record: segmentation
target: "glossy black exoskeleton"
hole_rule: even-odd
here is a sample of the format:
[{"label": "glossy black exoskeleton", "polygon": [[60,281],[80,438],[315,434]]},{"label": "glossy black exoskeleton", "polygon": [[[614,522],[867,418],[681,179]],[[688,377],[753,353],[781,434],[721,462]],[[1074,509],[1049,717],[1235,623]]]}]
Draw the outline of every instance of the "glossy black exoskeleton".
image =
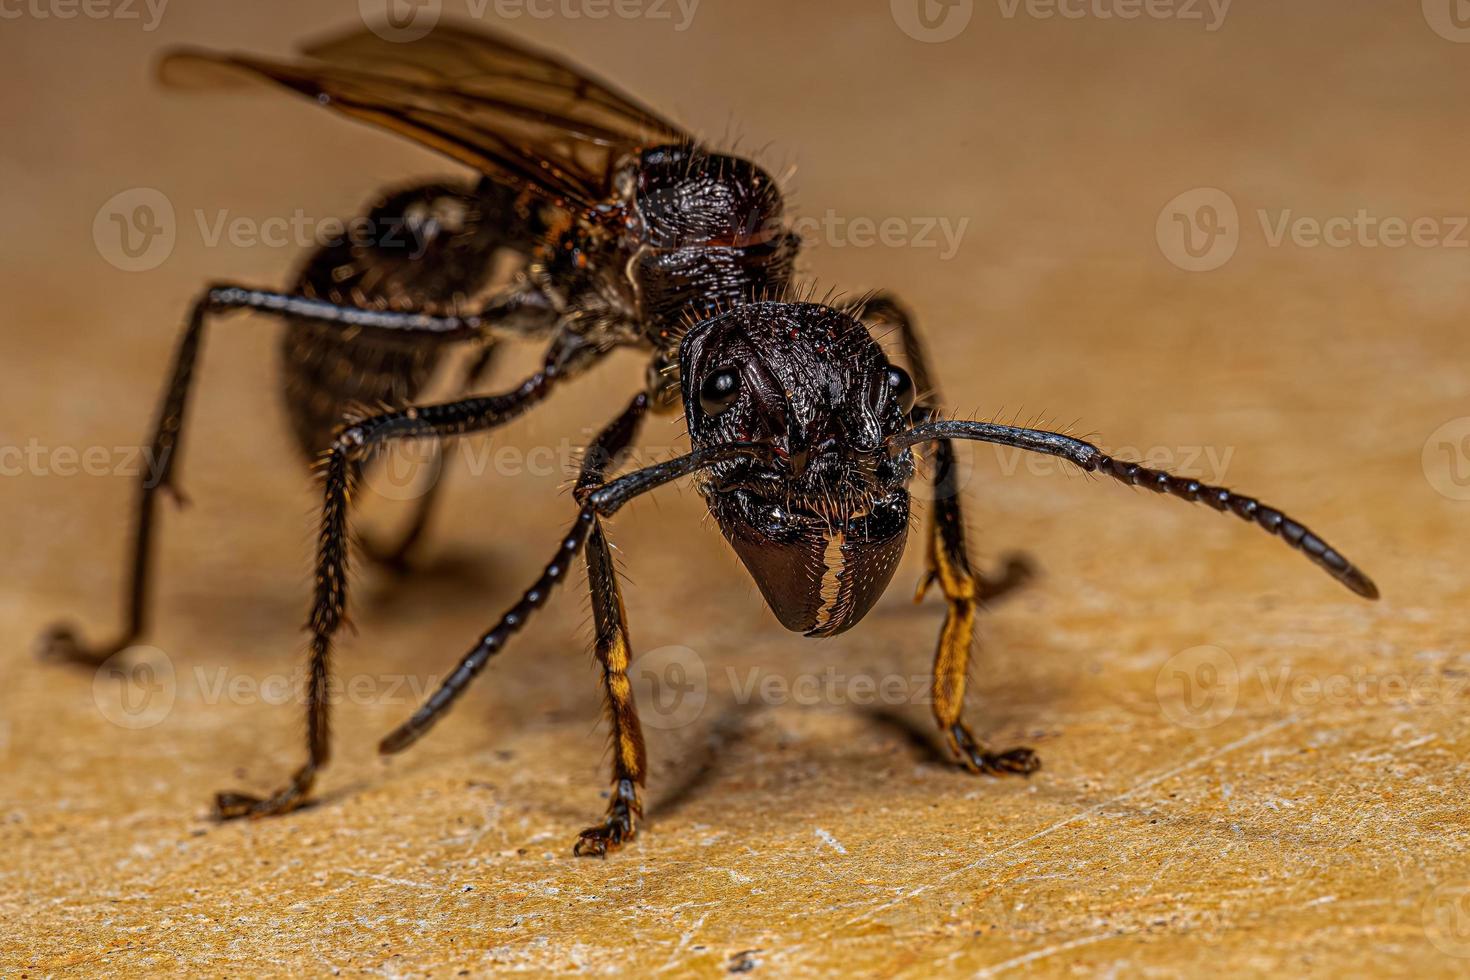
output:
[{"label": "glossy black exoskeleton", "polygon": [[[848,309],[793,300],[790,288],[799,241],[786,225],[782,195],[772,178],[751,161],[710,150],[664,118],[578,68],[498,35],[442,25],[422,40],[398,44],[367,30],[310,47],[301,63],[200,52],[178,52],[164,61],[165,80],[178,85],[246,79],[284,86],[346,116],[397,132],[475,169],[479,183],[436,182],[397,190],[376,204],[351,238],[319,248],[288,292],[214,284],[197,300],[179,344],[150,445],[163,469],[141,486],[124,632],[110,642],[88,646],[70,626],[55,626],[43,640],[47,654],[96,665],[128,647],[146,628],[152,531],[158,490],[174,491],[178,444],[206,321],[212,314],[251,309],[284,319],[282,378],[295,440],[304,456],[320,459],[324,495],[309,632],[308,760],[284,787],[265,797],[221,792],[215,802],[220,818],[280,814],[305,803],[329,752],[330,651],[347,604],[349,492],[376,451],[397,440],[451,437],[490,430],[523,413],[620,346],[645,351],[650,364],[642,387],[590,445],[574,491],[578,514],[538,579],[477,643],[417,713],[380,743],[382,752],[400,752],[428,730],[542,604],[580,554],[586,563],[613,742],[613,789],[607,817],[578,837],[576,853],[602,855],[633,836],[647,765],[628,672],[631,656],[623,603],[603,523],[629,499],[693,474],[714,518],[784,627],[813,636],[831,636],[858,624],[892,580],[909,533],[916,446],[925,445],[933,472],[931,517],[924,533],[927,571],[918,594],[937,582],[948,605],[934,661],[933,712],[958,762],[979,773],[1032,773],[1040,764],[1030,749],[989,750],[961,719],[977,604],[1016,581],[1016,574],[989,580],[972,569],[966,550],[951,440],[968,438],[1058,456],[1088,471],[1233,513],[1284,539],[1360,596],[1377,597],[1368,578],[1306,527],[1249,497],[1112,458],[1094,446],[1061,434],[988,423],[940,419],[940,397],[912,319],[894,299],[880,294]],[[615,477],[614,468],[649,413],[682,407],[692,446],[687,454]],[[504,392],[473,396],[497,343],[536,339],[546,350],[540,369]],[[415,402],[452,346],[472,345],[458,400],[427,406]],[[396,563],[421,534],[433,496],[429,493],[397,546],[366,543],[369,556]],[[878,325],[898,332],[907,369],[891,362],[872,334]],[[509,285],[491,282],[493,260],[507,251],[521,260]]]}]

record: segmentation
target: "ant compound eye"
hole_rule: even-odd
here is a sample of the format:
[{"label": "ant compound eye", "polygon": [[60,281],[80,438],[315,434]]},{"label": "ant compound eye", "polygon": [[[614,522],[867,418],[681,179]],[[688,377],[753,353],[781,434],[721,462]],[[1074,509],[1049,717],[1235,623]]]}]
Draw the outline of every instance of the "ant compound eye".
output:
[{"label": "ant compound eye", "polygon": [[901,411],[906,414],[912,410],[915,402],[915,394],[913,382],[909,374],[901,368],[890,366],[886,373],[886,381],[889,397],[899,406]]},{"label": "ant compound eye", "polygon": [[700,387],[700,405],[705,414],[712,417],[719,415],[733,405],[740,393],[740,375],[735,369],[727,368],[713,372],[705,378]]}]

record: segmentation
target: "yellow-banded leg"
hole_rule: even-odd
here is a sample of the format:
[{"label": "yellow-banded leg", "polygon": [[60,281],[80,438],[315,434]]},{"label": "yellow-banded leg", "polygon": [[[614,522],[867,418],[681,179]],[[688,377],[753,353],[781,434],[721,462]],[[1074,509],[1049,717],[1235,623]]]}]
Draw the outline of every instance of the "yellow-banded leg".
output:
[{"label": "yellow-banded leg", "polygon": [[636,822],[642,815],[639,792],[646,779],[646,751],[627,670],[631,657],[626,615],[611,553],[599,518],[593,525],[585,549],[594,623],[596,655],[602,668],[608,713],[612,729],[613,785],[607,816],[602,823],[583,830],[573,850],[578,856],[602,856],[636,835]]},{"label": "yellow-banded leg", "polygon": [[[1040,767],[1040,760],[1029,747],[992,752],[977,740],[961,718],[978,602],[1001,591],[1002,584],[982,581],[971,570],[965,546],[964,526],[958,500],[952,444],[948,440],[937,442],[934,456],[935,478],[933,511],[927,534],[928,569],[917,590],[916,601],[923,599],[929,585],[937,581],[947,602],[947,610],[934,660],[933,713],[953,755],[969,770],[991,774],[1029,774]],[[1013,563],[1007,578],[1024,576],[1024,567]]]},{"label": "yellow-banded leg", "polygon": [[[646,753],[628,673],[631,656],[626,614],[614,562],[600,516],[594,519],[584,548],[595,633],[595,652],[602,668],[606,705],[612,731],[613,764],[612,789],[607,815],[601,824],[583,830],[573,849],[577,856],[604,856],[635,836],[637,820],[642,816],[639,792],[646,779]],[[640,395],[589,447],[576,488],[580,503],[604,480],[616,457],[632,443],[652,402],[648,395]]]},{"label": "yellow-banded leg", "polygon": [[[975,737],[962,719],[966,684],[978,604],[1012,590],[1031,575],[1029,563],[1013,556],[1001,576],[991,581],[975,574],[968,559],[953,446],[949,440],[936,440],[932,457],[934,486],[932,511],[926,532],[927,569],[916,590],[915,602],[922,600],[931,584],[938,583],[948,605],[933,665],[933,713],[952,753],[967,770],[992,774],[1028,774],[1040,768],[1040,760],[1029,747],[993,752]],[[917,393],[916,413],[933,416],[940,402],[922,342],[908,312],[892,297],[879,293],[865,306],[865,317],[898,327]]]}]

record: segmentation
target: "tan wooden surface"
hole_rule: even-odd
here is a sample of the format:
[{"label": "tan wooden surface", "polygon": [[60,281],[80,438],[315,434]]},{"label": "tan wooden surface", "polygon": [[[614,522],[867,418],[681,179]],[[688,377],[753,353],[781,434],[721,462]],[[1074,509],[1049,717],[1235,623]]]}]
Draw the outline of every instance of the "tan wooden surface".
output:
[{"label": "tan wooden surface", "polygon": [[[951,768],[937,751],[922,687],[942,607],[908,601],[922,562],[916,537],[892,591],[856,631],[822,643],[783,633],[687,489],[633,506],[616,521],[635,647],[706,681],[683,703],[643,694],[653,769],[644,835],[607,862],[572,860],[572,838],[603,806],[605,740],[578,576],[428,740],[387,763],[372,748],[539,569],[569,518],[565,460],[642,378],[638,358],[626,356],[492,441],[459,456],[423,574],[400,584],[368,568],[355,577],[356,636],[342,636],[337,749],[318,807],[282,819],[216,826],[205,818],[215,789],[270,790],[299,760],[302,721],[289,688],[302,657],[315,493],[288,451],[273,383],[274,324],[237,316],[210,332],[183,470],[192,508],[166,512],[152,674],[130,673],[130,687],[33,662],[31,638],[58,614],[79,618],[93,635],[114,625],[132,482],[126,475],[192,291],[210,278],[284,284],[299,250],[211,237],[220,220],[347,216],[380,184],[455,170],[427,154],[289,99],[171,97],[150,83],[150,60],[163,44],[187,42],[285,53],[293,39],[356,20],[352,3],[178,3],[138,19],[38,16],[65,8],[39,1],[0,26],[4,263],[0,612],[0,975],[488,972],[492,970],[867,975],[1452,975],[1470,966],[1465,525],[1470,516],[1468,46],[1444,4],[1237,4],[1222,21],[1163,18],[1036,17],[1049,8],[978,3],[957,37],[932,44],[906,34],[886,4],[707,1],[669,19],[511,18],[506,28],[569,53],[727,146],[730,132],[775,168],[798,162],[793,198],[812,240],[803,269],[824,288],[899,290],[922,318],[954,409],[967,417],[1043,419],[1260,496],[1310,524],[1376,576],[1385,598],[1362,603],[1278,543],[1230,518],[985,449],[974,450],[966,504],[979,561],[1027,551],[1042,575],[983,616],[967,715],[989,739],[1037,746],[1046,767],[1030,781],[979,779]],[[155,270],[124,272],[110,213],[130,214],[140,187],[157,190],[175,210],[173,251]],[[1173,214],[1204,221],[1222,191],[1237,212],[1193,273]],[[658,423],[646,444],[677,447],[682,427]],[[392,521],[389,501],[368,500],[366,521]],[[1392,248],[1397,220],[1418,238]],[[887,218],[890,242],[862,243]]]}]

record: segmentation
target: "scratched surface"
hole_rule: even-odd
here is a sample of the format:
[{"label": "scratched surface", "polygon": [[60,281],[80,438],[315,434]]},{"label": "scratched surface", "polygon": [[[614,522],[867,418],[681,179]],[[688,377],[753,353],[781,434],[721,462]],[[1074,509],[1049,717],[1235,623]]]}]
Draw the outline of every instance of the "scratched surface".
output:
[{"label": "scratched surface", "polygon": [[[340,643],[336,754],[317,807],[269,822],[213,825],[205,805],[215,789],[269,790],[297,763],[302,722],[294,698],[309,570],[313,491],[289,455],[272,383],[273,324],[234,317],[210,333],[183,471],[193,506],[166,515],[154,647],[120,680],[37,666],[29,641],[58,613],[81,618],[93,633],[114,625],[133,457],[191,291],[210,278],[283,284],[297,249],[247,239],[266,219],[347,215],[380,183],[454,167],[290,100],[170,98],[152,89],[145,66],[159,45],[185,41],[283,52],[291,38],[354,20],[353,3],[168,6],[160,21],[25,16],[0,30],[0,74],[6,90],[4,291],[0,602],[0,974],[611,972],[926,975],[1209,974],[1453,975],[1470,965],[1464,542],[1470,510],[1470,389],[1464,107],[1470,52],[1439,5],[1241,4],[1212,32],[1198,19],[1038,18],[1047,8],[981,3],[956,38],[931,44],[906,35],[885,5],[704,1],[690,20],[518,18],[508,28],[576,55],[719,141],[730,130],[774,167],[798,161],[794,200],[813,246],[804,267],[823,287],[898,289],[927,326],[944,386],[960,414],[1048,421],[1264,498],[1310,524],[1376,576],[1385,599],[1364,604],[1262,533],[1199,508],[981,448],[970,454],[967,507],[978,560],[990,567],[1018,548],[1034,556],[1042,574],[983,616],[967,714],[988,739],[1037,747],[1046,767],[1030,781],[981,780],[950,768],[934,748],[923,680],[942,609],[908,602],[922,556],[913,546],[891,592],[856,631],[817,643],[781,631],[688,491],[662,493],[617,518],[634,646],[651,657],[640,681],[652,763],[645,834],[606,863],[571,859],[572,838],[603,806],[605,739],[577,577],[423,745],[385,763],[371,748],[536,572],[567,520],[567,454],[635,388],[642,366],[625,356],[494,440],[459,455],[421,574],[401,583],[369,569],[355,578],[356,633]],[[175,209],[173,251],[152,271],[130,273],[106,201],[138,187],[158,190]],[[365,494],[364,521],[381,525],[399,516],[394,482]],[[681,426],[651,426],[648,446],[678,447]],[[505,384],[533,353],[501,365]]]}]

